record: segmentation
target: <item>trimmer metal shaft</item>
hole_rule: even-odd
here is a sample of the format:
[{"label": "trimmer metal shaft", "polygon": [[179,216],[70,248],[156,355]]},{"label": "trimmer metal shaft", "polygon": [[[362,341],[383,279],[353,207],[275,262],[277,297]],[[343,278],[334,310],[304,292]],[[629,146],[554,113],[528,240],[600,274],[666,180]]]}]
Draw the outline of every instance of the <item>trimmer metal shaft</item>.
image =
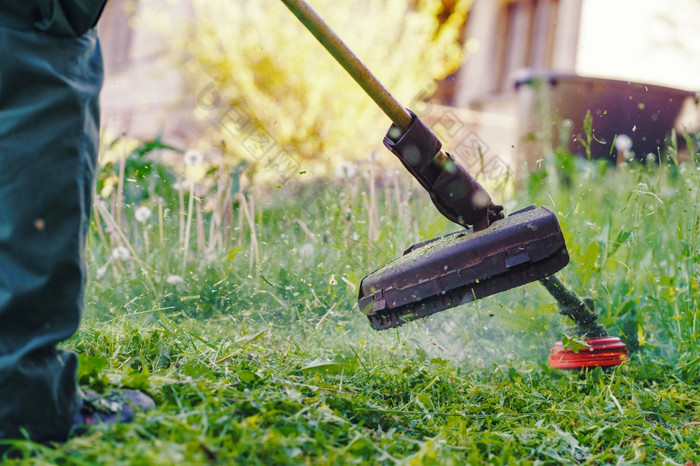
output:
[{"label": "trimmer metal shaft", "polygon": [[360,86],[390,119],[398,127],[403,131],[407,130],[412,121],[411,115],[383,85],[313,8],[304,0],[281,0],[324,47]]}]

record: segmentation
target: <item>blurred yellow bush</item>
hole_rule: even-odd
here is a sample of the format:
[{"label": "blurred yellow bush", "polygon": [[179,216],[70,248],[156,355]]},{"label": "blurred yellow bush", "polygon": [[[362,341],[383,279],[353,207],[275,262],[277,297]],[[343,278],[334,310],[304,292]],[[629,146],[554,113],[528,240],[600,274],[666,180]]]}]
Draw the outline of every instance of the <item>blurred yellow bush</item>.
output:
[{"label": "blurred yellow bush", "polygon": [[[379,144],[390,123],[383,114],[287,9],[282,2],[275,0],[191,0],[193,18],[186,18],[161,10],[149,14],[149,24],[163,32],[196,100],[195,117],[209,123],[208,137],[215,141],[223,138],[230,156],[250,161],[262,178],[301,172],[316,175],[330,174],[340,161],[363,159]],[[312,0],[313,6],[400,101],[406,106],[422,91],[458,68],[465,53],[458,34],[465,20],[470,0],[450,1],[451,7],[446,11],[442,0]]]}]

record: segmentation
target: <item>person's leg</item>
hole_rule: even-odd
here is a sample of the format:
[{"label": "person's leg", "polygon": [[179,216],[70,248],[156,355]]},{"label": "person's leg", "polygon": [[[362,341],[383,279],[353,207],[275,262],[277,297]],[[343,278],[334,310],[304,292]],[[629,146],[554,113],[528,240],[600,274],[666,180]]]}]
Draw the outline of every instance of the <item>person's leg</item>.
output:
[{"label": "person's leg", "polygon": [[0,215],[0,439],[21,437],[23,429],[36,441],[66,436],[81,403],[76,391],[77,356],[57,349],[57,343],[71,336],[79,326],[85,277],[83,254],[97,154],[99,117],[98,96],[102,81],[102,64],[96,33],[91,31],[80,37],[55,36],[28,29],[0,28]]}]

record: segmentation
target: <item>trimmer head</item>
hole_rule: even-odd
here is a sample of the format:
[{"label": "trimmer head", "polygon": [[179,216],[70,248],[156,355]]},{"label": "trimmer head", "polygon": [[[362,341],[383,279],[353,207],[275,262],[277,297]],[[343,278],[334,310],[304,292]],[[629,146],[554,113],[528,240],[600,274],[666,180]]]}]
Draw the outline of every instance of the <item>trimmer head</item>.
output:
[{"label": "trimmer head", "polygon": [[398,259],[365,277],[360,284],[359,307],[368,317],[373,328],[377,330],[386,329],[525,284],[552,275],[567,265],[569,258],[562,232],[554,213],[545,207],[530,206],[507,217],[476,233],[467,229],[412,246]]},{"label": "trimmer head", "polygon": [[590,347],[581,349],[576,353],[570,348],[564,348],[561,342],[557,342],[554,347],[550,350],[549,363],[551,368],[558,369],[581,369],[597,367],[609,367],[619,365],[628,360],[628,351],[626,345],[617,337],[602,337],[592,339],[584,340]]}]

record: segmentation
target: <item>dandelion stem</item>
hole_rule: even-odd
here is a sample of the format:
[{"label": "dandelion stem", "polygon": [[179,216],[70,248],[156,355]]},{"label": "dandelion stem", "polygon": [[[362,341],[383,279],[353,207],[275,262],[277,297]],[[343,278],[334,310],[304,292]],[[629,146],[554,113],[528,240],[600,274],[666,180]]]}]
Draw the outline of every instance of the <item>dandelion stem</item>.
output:
[{"label": "dandelion stem", "polygon": [[198,252],[204,252],[206,248],[206,240],[204,228],[203,207],[201,200],[198,196],[195,200],[196,218],[197,247]]},{"label": "dandelion stem", "polygon": [[194,179],[190,179],[188,207],[187,212],[187,217],[184,237],[183,248],[182,276],[185,276],[188,259],[189,251],[189,244],[191,227],[192,215],[194,200],[194,186],[195,184]]},{"label": "dandelion stem", "polygon": [[[251,212],[252,208],[246,200],[244,193],[241,191],[241,207],[248,222],[251,233],[251,242],[250,246],[251,250],[250,259],[250,270],[253,271],[255,265],[259,259],[259,252],[254,219],[254,213]],[[252,195],[251,197],[251,203],[252,201]]]},{"label": "dandelion stem", "polygon": [[178,240],[181,248],[185,247],[184,246],[185,226],[185,220],[186,214],[184,196],[184,191],[181,187],[179,190],[178,188],[179,208],[179,231]]},{"label": "dandelion stem", "polygon": [[93,219],[99,239],[105,244],[107,244],[106,237],[101,222],[101,217],[97,208],[96,203],[93,203]]},{"label": "dandelion stem", "polygon": [[164,245],[164,213],[163,202],[159,202],[158,204],[159,230],[159,238],[160,246],[163,247]]},{"label": "dandelion stem", "polygon": [[122,155],[119,162],[119,168],[118,183],[116,201],[115,217],[116,225],[121,226],[124,200],[123,197],[123,193],[125,177],[125,168],[127,155],[126,154],[126,143],[124,139],[122,142]]}]

